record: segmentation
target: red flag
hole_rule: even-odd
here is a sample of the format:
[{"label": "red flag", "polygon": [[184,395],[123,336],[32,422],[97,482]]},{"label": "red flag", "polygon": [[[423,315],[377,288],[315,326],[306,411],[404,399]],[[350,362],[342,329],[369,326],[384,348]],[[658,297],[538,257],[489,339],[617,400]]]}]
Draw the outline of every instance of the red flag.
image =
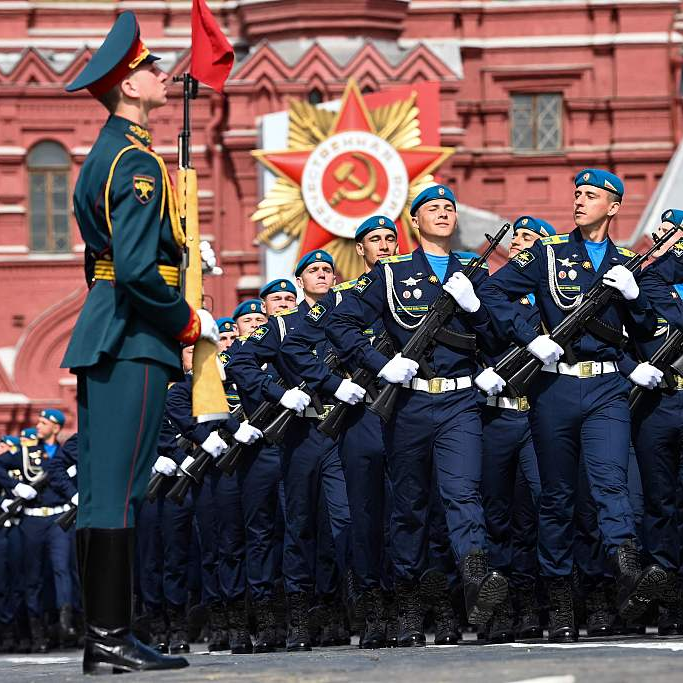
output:
[{"label": "red flag", "polygon": [[234,50],[224,35],[204,0],[193,0],[192,13],[192,40],[190,74],[194,78],[220,93],[233,65],[234,59]]}]

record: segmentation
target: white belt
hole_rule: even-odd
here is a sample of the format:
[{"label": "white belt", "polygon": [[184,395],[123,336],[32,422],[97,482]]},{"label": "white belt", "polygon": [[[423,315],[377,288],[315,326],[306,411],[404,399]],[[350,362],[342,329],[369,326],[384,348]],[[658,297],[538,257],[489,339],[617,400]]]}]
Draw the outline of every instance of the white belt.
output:
[{"label": "white belt", "polygon": [[520,411],[528,411],[530,406],[527,397],[513,398],[492,396],[487,398],[487,405],[489,406]]},{"label": "white belt", "polygon": [[304,411],[303,416],[307,418],[313,418],[321,420],[325,418],[333,407],[332,405],[323,405],[324,410],[323,413],[319,415],[313,406],[306,407]]},{"label": "white belt", "polygon": [[401,385],[405,388],[409,388],[418,391],[427,392],[433,394],[437,394],[469,388],[473,386],[472,377],[446,378],[436,377],[429,380],[418,378],[413,378],[410,382],[406,382]]},{"label": "white belt", "polygon": [[541,371],[557,374],[568,375],[580,378],[589,378],[604,374],[616,373],[618,370],[616,363],[612,361],[583,361],[572,365],[560,362],[542,366]]},{"label": "white belt", "polygon": [[51,507],[24,508],[23,513],[28,516],[39,517],[47,517],[65,512],[71,509],[69,503],[61,506]]}]

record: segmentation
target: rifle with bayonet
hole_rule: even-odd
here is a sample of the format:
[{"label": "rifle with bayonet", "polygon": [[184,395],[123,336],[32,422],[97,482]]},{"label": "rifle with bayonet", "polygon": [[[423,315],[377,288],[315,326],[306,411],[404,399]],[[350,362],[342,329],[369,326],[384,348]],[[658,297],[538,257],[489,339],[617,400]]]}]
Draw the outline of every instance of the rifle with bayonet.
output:
[{"label": "rifle with bayonet", "polygon": [[[579,305],[560,322],[550,333],[550,338],[564,349],[566,362],[572,364],[576,361],[570,347],[573,341],[585,330],[595,329],[597,316],[605,310],[617,293],[615,289],[607,285],[600,279],[588,291]],[[516,347],[495,365],[494,371],[506,381],[505,394],[514,397],[526,396],[529,387],[544,364],[525,347]],[[660,238],[653,235],[653,244],[643,255],[636,254],[623,265],[634,274],[661,245],[673,237],[680,228],[677,226],[672,228]]]},{"label": "rifle with bayonet", "polygon": [[[3,527],[6,522],[18,514],[21,509],[28,501],[22,498],[17,497],[9,504],[7,510],[0,514],[0,527]],[[43,473],[35,480],[29,484],[33,488],[39,493],[43,491],[47,487],[49,480],[47,473]]]},{"label": "rifle with bayonet", "polygon": [[[422,374],[428,379],[434,378],[434,373],[425,360],[425,354],[437,340],[447,344],[448,331],[444,326],[456,312],[457,304],[451,295],[444,290],[434,302],[416,330],[401,351],[401,355],[418,363]],[[390,383],[383,387],[378,396],[367,408],[381,417],[385,422],[389,420],[394,411],[395,404],[401,387],[397,384]],[[510,223],[505,223],[494,237],[486,233],[486,238],[489,243],[487,249],[478,257],[472,259],[462,272],[471,279],[477,271],[487,260],[501,242],[510,228]]]},{"label": "rifle with bayonet", "polygon": [[[675,329],[668,337],[659,349],[653,354],[649,363],[663,372],[662,385],[662,389],[667,390],[672,390],[676,388],[677,382],[675,375],[683,376],[683,331]],[[635,386],[631,391],[629,397],[629,409],[633,410],[647,391],[652,391],[640,386]]]},{"label": "rifle with bayonet", "polygon": [[[349,410],[353,407],[348,403],[335,399],[333,406],[325,418],[321,420],[317,428],[320,432],[335,440],[338,438]],[[377,376],[371,371],[363,367],[358,367],[351,376],[351,381],[365,389],[370,398],[374,400],[378,397],[379,393],[376,387]],[[389,335],[386,330],[374,340],[373,348],[389,359],[393,354],[393,344]]]}]

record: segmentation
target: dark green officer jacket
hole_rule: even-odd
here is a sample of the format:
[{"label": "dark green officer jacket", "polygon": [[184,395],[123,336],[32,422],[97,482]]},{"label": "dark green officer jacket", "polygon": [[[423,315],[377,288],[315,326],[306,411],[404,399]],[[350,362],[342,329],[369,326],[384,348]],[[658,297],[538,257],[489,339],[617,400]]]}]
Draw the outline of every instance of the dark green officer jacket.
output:
[{"label": "dark green officer jacket", "polygon": [[[75,370],[95,365],[106,356],[116,359],[151,359],[180,370],[179,339],[190,341],[198,330],[198,320],[177,287],[169,286],[159,272],[159,264],[178,266],[181,262],[184,237],[179,225],[173,192],[164,163],[150,148],[151,138],[146,130],[126,119],[110,115],[83,166],[74,193],[75,213],[86,248],[86,275],[90,288],[61,366]],[[103,272],[111,272],[109,280],[92,278]]]}]

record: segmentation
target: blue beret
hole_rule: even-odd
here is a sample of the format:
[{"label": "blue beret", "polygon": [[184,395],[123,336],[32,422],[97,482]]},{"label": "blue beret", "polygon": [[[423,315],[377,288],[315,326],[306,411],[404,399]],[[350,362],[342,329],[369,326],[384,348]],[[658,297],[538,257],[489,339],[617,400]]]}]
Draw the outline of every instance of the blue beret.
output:
[{"label": "blue beret", "polygon": [[265,314],[263,309],[263,305],[261,299],[249,299],[239,304],[233,312],[232,317],[235,321],[241,316],[257,313]]},{"label": "blue beret", "polygon": [[543,237],[553,236],[556,235],[556,231],[552,225],[542,219],[538,219],[528,215],[524,215],[516,219],[513,226],[513,230],[522,229],[526,229],[534,232]]},{"label": "blue beret", "polygon": [[216,320],[219,332],[230,332],[234,330],[235,320],[231,317],[224,316],[226,317],[221,317]]},{"label": "blue beret", "polygon": [[63,426],[65,422],[65,417],[61,410],[55,409],[45,409],[41,411],[40,416],[47,419],[52,422],[61,426]]},{"label": "blue beret", "polygon": [[296,267],[295,272],[295,276],[299,277],[305,268],[314,263],[318,262],[329,263],[334,270],[334,259],[329,253],[323,250],[315,250],[309,252],[302,257]]},{"label": "blue beret", "polygon": [[152,55],[140,39],[140,28],[134,12],[126,11],[119,16],[100,47],[72,83],[66,86],[66,91],[72,92],[87,88],[96,97],[100,97],[124,79],[127,75],[141,64],[157,61],[159,57]]},{"label": "blue beret", "polygon": [[293,283],[287,279],[275,279],[263,286],[259,293],[260,298],[264,298],[269,294],[279,292],[289,292],[297,295],[297,290]]},{"label": "blue beret", "polygon": [[455,208],[456,204],[456,199],[454,194],[451,189],[444,185],[434,185],[423,190],[413,201],[411,205],[410,212],[411,216],[415,216],[419,208],[424,204],[433,200],[445,199],[450,200]]},{"label": "blue beret", "polygon": [[0,440],[0,441],[8,446],[13,450],[17,449],[21,446],[21,442],[19,438],[15,436],[9,435],[4,435]]},{"label": "blue beret", "polygon": [[662,223],[664,222],[668,222],[676,226],[683,226],[683,209],[669,209],[662,213],[661,218]]},{"label": "blue beret", "polygon": [[26,428],[22,429],[20,433],[20,437],[26,439],[37,439],[37,431],[35,427]]},{"label": "blue beret", "polygon": [[355,241],[359,242],[371,231],[382,228],[390,230],[396,234],[397,234],[397,229],[394,221],[387,217],[380,215],[376,215],[367,219],[356,229],[355,236]]},{"label": "blue beret", "polygon": [[612,192],[622,197],[624,193],[624,186],[622,180],[616,175],[608,171],[600,169],[584,169],[577,174],[575,178],[575,186],[589,185]]}]

